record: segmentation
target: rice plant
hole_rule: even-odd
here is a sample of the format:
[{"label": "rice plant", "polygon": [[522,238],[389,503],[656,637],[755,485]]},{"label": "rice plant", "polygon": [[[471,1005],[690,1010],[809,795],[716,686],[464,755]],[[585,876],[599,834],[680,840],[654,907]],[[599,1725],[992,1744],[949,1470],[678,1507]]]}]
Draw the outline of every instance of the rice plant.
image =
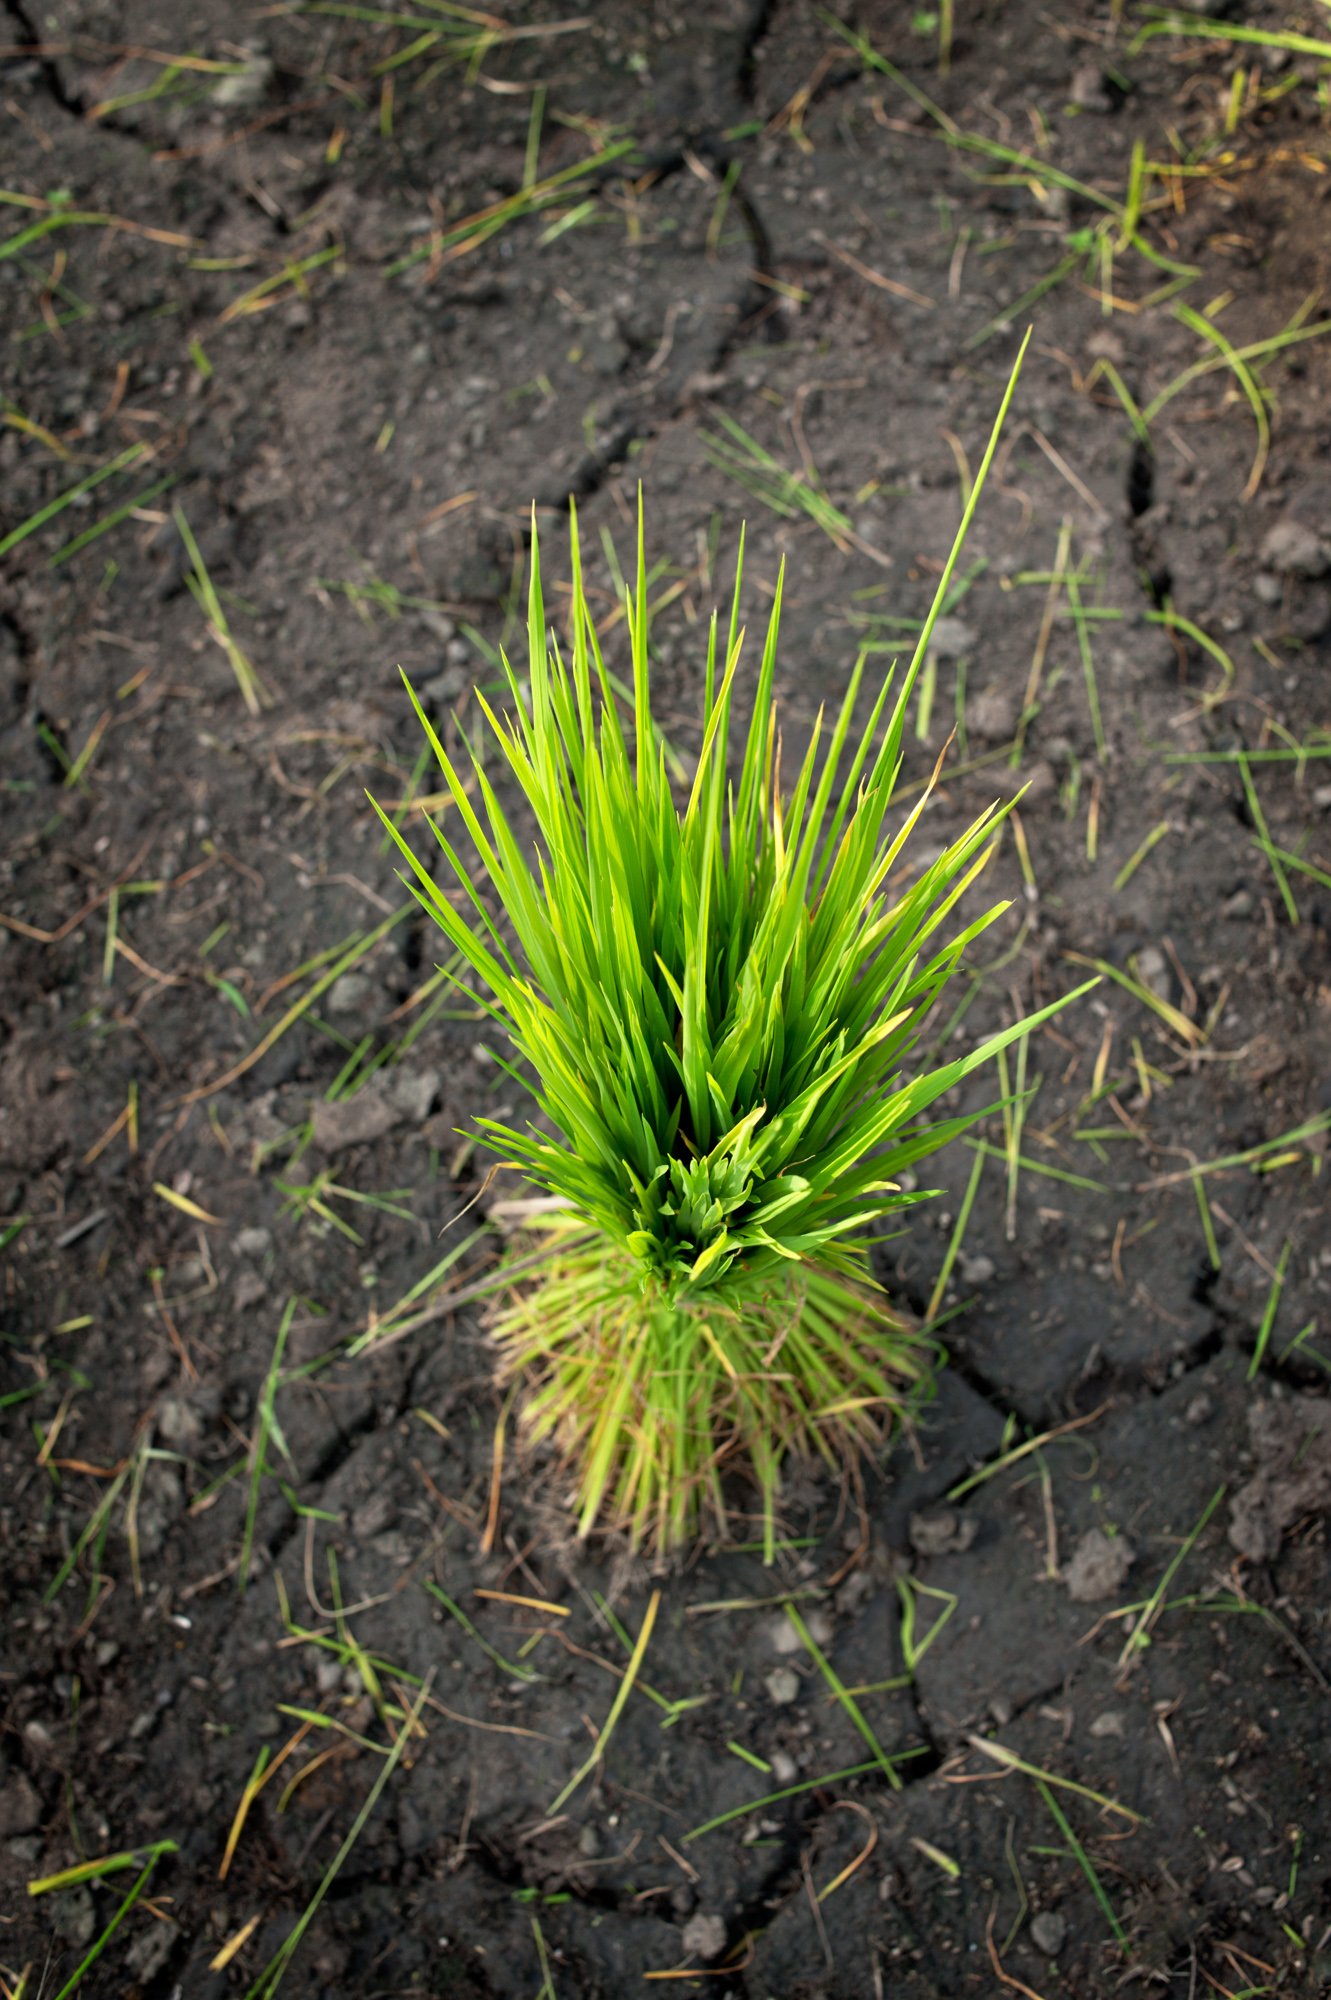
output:
[{"label": "rice plant", "polygon": [[503,1377],[518,1379],[526,1438],[553,1441],[575,1484],[578,1532],[602,1523],[660,1550],[680,1545],[709,1513],[724,1525],[723,1473],[746,1464],[756,1479],[770,1554],[783,1461],[792,1454],[840,1467],[877,1442],[929,1381],[936,1349],[892,1314],[869,1268],[874,1236],[925,1193],[900,1177],[980,1115],[930,1116],[936,1101],[1065,999],[933,1069],[912,1063],[925,1024],[967,946],[1008,907],[1000,900],[963,923],[952,914],[989,859],[1006,807],[991,806],[939,856],[912,873],[908,846],[939,773],[908,811],[891,814],[908,704],[1016,383],[1015,371],[908,671],[876,688],[859,723],[862,659],[829,728],[821,714],[788,788],[773,694],[782,585],[776,587],[746,728],[735,721],[742,657],[739,557],[728,627],[711,618],[701,676],[701,742],[690,784],[672,789],[649,686],[647,576],[640,502],[636,588],[626,592],[633,693],[621,714],[584,591],[576,518],[571,521],[571,639],[562,650],[547,631],[536,533],[532,533],[526,678],[504,660],[510,708],[502,717],[476,695],[505,770],[526,802],[521,819],[504,808],[481,757],[457,767],[412,693],[474,863],[436,822],[445,888],[381,811],[419,899],[471,971],[466,990],[508,1036],[510,1073],[533,1097],[541,1122],[477,1121],[484,1141],[546,1196],[539,1254],[502,1275],[492,1325]]}]

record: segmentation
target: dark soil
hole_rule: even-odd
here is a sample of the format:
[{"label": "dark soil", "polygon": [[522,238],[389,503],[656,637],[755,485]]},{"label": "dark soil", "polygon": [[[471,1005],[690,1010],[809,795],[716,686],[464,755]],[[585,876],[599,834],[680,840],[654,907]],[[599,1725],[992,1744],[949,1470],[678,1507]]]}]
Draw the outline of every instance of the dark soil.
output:
[{"label": "dark soil", "polygon": [[[1272,449],[1253,489],[1254,414],[1228,367],[1199,377],[1136,439],[1105,361],[1139,407],[1214,350],[1179,302],[1239,348],[1326,313],[1331,257],[1325,66],[1252,47],[1133,36],[1134,4],[958,0],[950,75],[911,6],[865,0],[854,25],[966,133],[1041,152],[1076,188],[944,144],[927,111],[795,0],[593,1],[575,29],[497,44],[474,72],[421,43],[437,8],[235,7],[208,0],[6,0],[0,11],[3,356],[0,539],[134,446],[130,461],[0,556],[0,1220],[28,1218],[0,1253],[0,1971],[9,1993],[59,1994],[135,1877],[29,1899],[26,1884],[84,1859],[175,1841],[80,1991],[153,2000],[254,1992],[348,1837],[420,1684],[431,1699],[285,1972],[285,1996],[620,1996],[687,1966],[718,1997],[1202,1994],[1331,1991],[1328,1603],[1331,995],[1331,343],[1318,337],[1253,361],[1272,400]],[[747,513],[751,620],[788,559],[782,678],[791,733],[842,688],[860,643],[887,654],[923,611],[1027,318],[1036,333],[906,781],[960,734],[917,841],[940,845],[997,793],[1029,787],[990,881],[1013,898],[938,1034],[965,1041],[1108,964],[1176,1008],[1172,1023],[1112,978],[1032,1041],[1016,1197],[991,1156],[941,1304],[952,1358],[923,1424],[848,1494],[791,1479],[776,1568],[747,1548],[742,1485],[731,1538],[656,1579],[611,1545],[577,1546],[545,1469],[507,1464],[486,1555],[498,1400],[481,1323],[446,1301],[488,1268],[488,1236],[422,1288],[401,1338],[360,1343],[483,1218],[485,1161],[457,1133],[513,1089],[434,967],[439,948],[399,885],[369,804],[428,787],[400,665],[442,727],[470,729],[497,643],[515,641],[531,500],[556,577],[574,495],[607,620],[641,478],[663,602],[653,634],[666,722],[686,746],[698,711],[703,628]],[[707,454],[727,414],[793,471],[805,457],[854,530],[840,541],[747,495]],[[929,1169],[942,1195],[886,1250],[884,1274],[905,1306],[928,1310],[975,1154],[960,1144]],[[536,87],[541,178],[630,136],[634,147],[451,258],[448,229],[521,189]],[[1100,262],[1091,189],[1122,202],[1136,141],[1155,164],[1141,240],[1197,275],[1180,283],[1125,242]],[[196,593],[176,507],[271,705],[252,716]],[[602,1726],[655,1586],[660,1610],[637,1686],[595,1774],[550,1813]],[[780,1611],[791,1593],[847,1686],[893,1765],[891,1785]],[[1098,746],[1067,590],[1047,583],[1061,549],[1081,590],[1105,740]],[[1313,4],[1211,10],[1331,29]],[[1206,1176],[1213,1259],[1189,1168],[1269,1146]],[[262,1754],[282,1761],[223,1856]],[[708,1820],[795,1784],[803,1791],[691,1838]],[[1178,755],[1311,749],[1251,767]],[[575,10],[536,0],[511,18],[548,27]]]}]

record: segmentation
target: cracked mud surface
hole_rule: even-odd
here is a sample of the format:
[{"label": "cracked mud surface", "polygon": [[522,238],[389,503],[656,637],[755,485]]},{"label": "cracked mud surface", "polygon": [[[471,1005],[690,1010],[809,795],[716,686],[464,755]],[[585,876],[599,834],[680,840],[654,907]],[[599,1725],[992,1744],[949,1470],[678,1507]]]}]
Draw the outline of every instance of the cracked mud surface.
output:
[{"label": "cracked mud surface", "polygon": [[[113,1914],[128,1877],[30,1902],[25,1884],[87,1857],[177,1841],[81,1990],[155,2000],[248,1994],[292,1931],[370,1792],[389,1739],[339,1633],[372,1656],[388,1703],[431,1700],[281,1982],[287,1997],[621,1995],[686,1966],[718,1997],[1321,1993],[1331,1979],[1325,1401],[1331,1309],[1325,1121],[1331,1102],[1331,766],[1255,755],[1331,739],[1331,349],[1314,337],[1269,361],[1272,446],[1253,492],[1253,414],[1224,368],[1164,405],[1144,450],[1103,362],[1140,409],[1212,349],[1130,245],[1039,288],[1126,188],[1134,144],[1226,168],[1174,180],[1141,227],[1153,251],[1198,272],[1179,296],[1240,347],[1317,318],[1328,283],[1327,129],[1311,61],[1266,67],[1227,136],[1233,49],[1114,35],[1108,7],[959,4],[950,76],[904,8],[867,3],[845,18],[966,132],[1047,153],[1079,193],[949,147],[909,93],[793,0],[589,7],[587,25],[496,46],[471,78],[416,24],[193,0],[6,0],[0,15],[3,342],[0,540],[117,455],[138,455],[0,557],[0,1218],[30,1218],[0,1256],[0,1973],[54,1994]],[[988,1157],[942,1305],[952,1361],[920,1426],[844,1497],[811,1476],[784,1495],[790,1548],[766,1571],[743,1523],[670,1576],[573,1543],[541,1468],[504,1470],[493,1553],[483,1554],[498,1407],[481,1323],[436,1303],[484,1271],[483,1242],[418,1295],[413,1331],[351,1351],[485,1213],[484,1166],[456,1132],[512,1088],[433,972],[437,950],[396,881],[363,791],[400,802],[427,784],[399,665],[442,728],[510,639],[533,498],[555,578],[574,496],[607,621],[641,477],[661,600],[652,638],[667,727],[688,745],[698,708],[702,629],[747,514],[751,621],[786,557],[783,711],[797,739],[867,643],[885,663],[924,608],[1028,313],[1036,334],[906,776],[923,778],[957,720],[948,773],[916,837],[940,845],[996,794],[1029,786],[990,881],[1012,899],[948,1035],[981,1034],[1104,962],[1178,1010],[1171,1023],[1112,977],[1031,1045],[1020,1175]],[[975,1153],[959,1145],[930,1166],[944,1195],[883,1251],[883,1278],[919,1314],[933,1296]],[[745,494],[715,461],[729,417],[847,517],[838,540]],[[177,507],[271,705],[251,716],[194,592]],[[661,1600],[642,1674],[597,1772],[551,1813],[603,1723],[654,1587]],[[451,256],[449,231],[538,178],[570,172],[559,202]],[[893,1766],[889,1778],[782,1621],[792,1595]],[[1058,558],[1080,573],[1102,742],[1067,596],[1049,597]],[[257,1796],[220,1874],[246,1780],[305,1731]],[[1189,1169],[1270,1147],[1207,1178],[1213,1260]],[[1260,825],[1237,764],[1171,755],[1249,750]],[[1287,872],[1296,925],[1264,848],[1312,866]],[[547,30],[572,12],[534,4],[513,17]],[[268,1410],[267,1476],[248,1474]]]}]

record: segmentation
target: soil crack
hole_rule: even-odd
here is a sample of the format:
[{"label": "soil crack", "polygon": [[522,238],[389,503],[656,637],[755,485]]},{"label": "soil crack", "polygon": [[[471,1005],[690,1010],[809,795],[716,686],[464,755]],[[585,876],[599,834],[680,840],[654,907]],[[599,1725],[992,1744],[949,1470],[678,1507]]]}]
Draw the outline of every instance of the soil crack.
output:
[{"label": "soil crack", "polygon": [[[536,493],[536,504],[564,514],[570,503],[586,503],[600,492],[634,441],[649,442],[680,415],[686,398],[678,392],[668,407],[641,414],[625,414],[623,406],[615,411],[607,436],[581,456],[557,487]],[[770,329],[768,338],[782,338],[780,321],[770,314],[770,302],[754,281],[754,273],[770,271],[774,254],[771,239],[756,206],[737,183],[730,197],[731,210],[743,220],[752,246],[753,261],[746,290],[730,322],[707,357],[706,371],[715,374],[722,372],[737,341],[759,323]],[[724,171],[729,157],[717,134],[699,139],[697,153]],[[662,178],[684,164],[683,154],[665,154],[657,178]],[[628,393],[632,398],[651,386],[649,382]]]},{"label": "soil crack", "polygon": [[16,662],[12,684],[13,708],[21,713],[26,706],[31,692],[34,665],[38,656],[37,645],[18,617],[8,609],[0,609],[0,635],[7,635],[11,643]]},{"label": "soil crack", "polygon": [[55,61],[45,50],[46,45],[29,19],[22,0],[0,0],[7,14],[18,29],[21,49],[29,52],[37,64],[48,92],[60,109],[69,115],[82,120],[86,111],[82,101],[68,91]]},{"label": "soil crack", "polygon": [[[317,1497],[334,1477],[364,1439],[383,1427],[379,1408],[372,1405],[363,1415],[344,1427],[339,1424],[336,1434],[319,1456],[303,1482]],[[290,1509],[263,1543],[274,1566],[299,1528],[301,1517]],[[390,1421],[396,1422],[408,1408],[409,1398],[405,1393],[396,1400]]]},{"label": "soil crack", "polygon": [[756,66],[757,52],[771,25],[776,12],[776,0],[753,0],[748,19],[743,26],[737,60],[737,84],[739,97],[747,105],[753,105],[756,95]]},{"label": "soil crack", "polygon": [[945,1365],[1007,1425],[1022,1425],[1025,1419],[1020,1409],[1008,1400],[984,1372],[969,1357],[949,1349]]}]

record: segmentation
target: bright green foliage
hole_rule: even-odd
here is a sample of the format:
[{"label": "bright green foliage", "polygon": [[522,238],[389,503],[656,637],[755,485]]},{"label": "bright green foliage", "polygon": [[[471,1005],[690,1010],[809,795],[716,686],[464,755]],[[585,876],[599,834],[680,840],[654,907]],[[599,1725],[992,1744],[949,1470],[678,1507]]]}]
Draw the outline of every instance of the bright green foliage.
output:
[{"label": "bright green foliage", "polygon": [[934,1102],[1052,1007],[937,1069],[910,1066],[923,1026],[967,945],[1007,907],[1000,901],[956,930],[948,920],[991,853],[1002,810],[993,807],[916,875],[907,843],[929,796],[890,820],[909,696],[979,488],[978,482],[914,660],[895,690],[889,676],[857,728],[862,661],[827,732],[821,715],[788,792],[773,699],[781,584],[771,610],[747,730],[732,719],[742,651],[738,577],[727,631],[712,616],[702,681],[702,740],[688,798],[674,796],[650,703],[646,571],[640,510],[636,590],[628,595],[634,702],[625,730],[584,594],[574,519],[570,651],[549,642],[533,535],[527,680],[504,661],[512,710],[502,718],[477,697],[527,812],[510,820],[480,759],[459,770],[416,703],[480,871],[434,826],[456,897],[452,902],[391,825],[421,901],[471,969],[476,999],[508,1033],[515,1067],[553,1131],[477,1121],[490,1145],[561,1205],[535,1284],[512,1292],[495,1328],[512,1371],[526,1376],[528,1432],[556,1437],[578,1476],[580,1530],[604,1517],[668,1546],[691,1531],[703,1495],[720,1507],[720,1463],[742,1454],[759,1475],[769,1539],[780,1460],[791,1449],[838,1460],[879,1434],[906,1390],[927,1376],[926,1355],[873,1296],[867,1250],[886,1219],[923,1196],[895,1178],[965,1128],[971,1117],[929,1118]]}]

